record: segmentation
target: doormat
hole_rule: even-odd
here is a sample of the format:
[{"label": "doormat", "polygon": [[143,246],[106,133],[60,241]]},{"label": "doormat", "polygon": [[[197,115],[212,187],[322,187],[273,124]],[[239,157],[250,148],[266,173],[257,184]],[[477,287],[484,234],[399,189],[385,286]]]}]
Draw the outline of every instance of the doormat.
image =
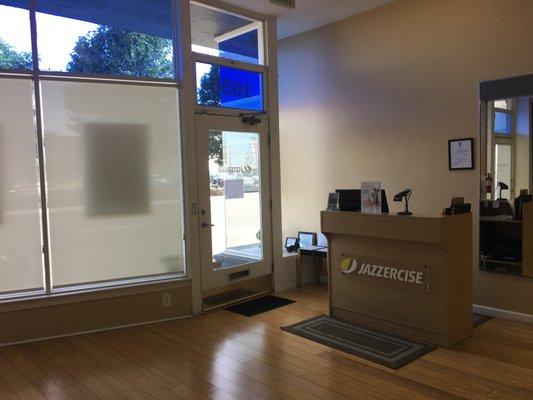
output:
[{"label": "doormat", "polygon": [[205,307],[213,307],[220,306],[251,296],[255,293],[253,291],[244,289],[235,289],[230,291],[221,293],[219,294],[204,298],[203,301]]},{"label": "doormat", "polygon": [[485,315],[473,313],[473,327],[475,328],[484,323],[492,319],[493,319],[493,317]]},{"label": "doormat", "polygon": [[267,295],[256,299],[251,300],[224,308],[228,311],[236,313],[247,317],[251,317],[274,309],[294,303],[295,301],[288,299],[275,296],[271,295]]},{"label": "doormat", "polygon": [[286,327],[282,327],[283,330],[327,346],[371,361],[396,370],[406,365],[436,348],[435,346],[419,342],[345,322],[325,315],[321,315]]}]

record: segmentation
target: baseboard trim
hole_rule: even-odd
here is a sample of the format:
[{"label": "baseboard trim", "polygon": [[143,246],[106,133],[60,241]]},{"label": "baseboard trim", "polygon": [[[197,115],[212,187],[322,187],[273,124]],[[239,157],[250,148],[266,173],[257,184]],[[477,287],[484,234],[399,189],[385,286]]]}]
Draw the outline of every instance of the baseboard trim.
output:
[{"label": "baseboard trim", "polygon": [[279,292],[296,288],[296,283],[295,281],[293,282],[287,282],[280,284],[275,285],[274,291],[277,293],[278,292]]},{"label": "baseboard trim", "polygon": [[527,314],[511,311],[495,308],[473,304],[473,308],[474,312],[479,314],[491,316],[497,318],[505,319],[524,323],[533,324],[533,315]]},{"label": "baseboard trim", "polygon": [[163,319],[137,323],[117,326],[110,327],[99,329],[83,331],[65,334],[60,334],[51,336],[12,342],[8,343],[4,343],[0,344],[0,348],[10,346],[28,343],[38,342],[53,339],[70,337],[94,333],[109,331],[152,324],[190,318],[193,316],[191,315],[184,315],[186,316],[181,316]]},{"label": "baseboard trim", "polygon": [[[297,288],[296,281],[293,282],[287,282],[280,284],[275,285],[274,291],[277,293],[283,291]],[[320,283],[327,284],[328,282],[327,276],[321,276],[320,279]],[[301,286],[315,283],[315,280],[311,280],[307,281],[303,281]]]}]

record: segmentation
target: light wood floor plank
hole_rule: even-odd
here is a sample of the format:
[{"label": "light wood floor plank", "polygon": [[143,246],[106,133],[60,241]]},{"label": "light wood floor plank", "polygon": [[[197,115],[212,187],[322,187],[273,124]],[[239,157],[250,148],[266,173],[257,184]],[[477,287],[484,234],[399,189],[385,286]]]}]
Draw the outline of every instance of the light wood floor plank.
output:
[{"label": "light wood floor plank", "polygon": [[279,294],[297,302],[248,319],[221,309],[193,318],[10,347],[0,348],[0,400],[271,400],[337,400],[358,399],[381,400],[454,400],[463,399],[486,400],[533,400],[533,326],[496,319],[485,323],[475,329],[473,336],[451,349],[439,348],[397,371],[310,341],[281,330],[282,326],[327,313],[327,286],[308,285]]},{"label": "light wood floor plank", "polygon": [[4,354],[6,358],[11,364],[15,368],[34,386],[37,391],[43,395],[46,399],[63,400],[75,400],[62,389],[52,381],[49,378],[49,377],[27,358],[20,350],[18,346],[13,346],[4,349]]},{"label": "light wood floor plank", "polygon": [[[364,392],[367,385],[372,391],[372,396],[379,398],[385,398],[393,394],[398,398],[416,399],[425,397],[409,390],[405,390],[402,386],[386,384],[387,382],[376,379],[367,374],[354,375],[348,370],[337,364],[329,363],[323,359],[315,356],[326,350],[332,350],[320,345],[319,353],[313,352],[309,354],[291,346],[289,340],[298,337],[283,331],[278,328],[272,333],[288,340],[284,343],[282,338],[276,337],[270,340],[264,337],[268,335],[263,331],[261,341],[269,345],[265,354],[256,355],[255,358],[267,363],[288,366],[282,363],[293,363],[301,369],[286,370],[288,372],[300,376],[305,374],[308,379],[317,382],[311,373],[317,373],[319,377],[329,370],[334,372],[330,379],[336,384],[344,384],[353,385]],[[232,329],[239,324],[234,320],[231,325],[225,328],[221,325],[212,327],[214,332],[226,329],[228,334],[226,336],[234,337],[235,344],[237,348],[245,349],[246,344],[250,349],[255,349],[259,343],[248,337],[256,333],[242,328],[241,335],[232,335]],[[202,333],[210,330],[206,322],[202,326]],[[391,390],[385,397],[379,395],[382,390]],[[232,340],[227,338],[226,343],[231,344]],[[245,325],[251,321],[241,320]],[[215,313],[210,317],[215,319]]]},{"label": "light wood floor plank", "polygon": [[95,394],[97,398],[105,398],[111,400],[128,400],[123,395],[110,385],[103,381],[89,369],[86,362],[79,362],[73,359],[67,351],[67,343],[63,340],[51,340],[53,341],[39,342],[37,345],[38,348],[50,358],[51,358],[61,367],[71,375],[79,382]]},{"label": "light wood floor plank", "polygon": [[98,400],[98,397],[86,387],[75,379],[72,375],[56,363],[55,360],[49,357],[45,354],[33,344],[19,346],[21,351],[33,364],[38,366],[48,378],[52,382],[58,386],[76,400]]}]

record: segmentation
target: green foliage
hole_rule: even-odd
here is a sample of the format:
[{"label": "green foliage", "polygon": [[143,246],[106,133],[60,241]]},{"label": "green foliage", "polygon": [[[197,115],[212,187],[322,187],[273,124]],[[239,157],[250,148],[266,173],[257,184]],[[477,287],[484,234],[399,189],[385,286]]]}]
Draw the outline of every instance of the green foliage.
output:
[{"label": "green foliage", "polygon": [[18,52],[12,49],[10,45],[1,39],[0,40],[0,69],[13,70],[32,70],[32,57],[31,53],[27,52]]},{"label": "green foliage", "polygon": [[198,98],[199,104],[210,106],[220,106],[221,101],[220,96],[220,67],[217,65],[213,65],[208,73],[201,77],[200,87],[198,90]]},{"label": "green foliage", "polygon": [[[208,73],[201,77],[200,87],[198,90],[198,100],[199,104],[210,106],[220,106],[220,67],[217,65],[213,65]],[[211,133],[209,136],[209,155],[210,159],[214,159],[217,165],[222,166],[223,164],[223,139],[222,134],[215,134]]]},{"label": "green foliage", "polygon": [[87,35],[79,38],[71,55],[71,60],[67,66],[67,71],[71,72],[140,77],[173,78],[172,45],[172,41],[167,39],[136,32],[132,32],[117,28],[100,26]]},{"label": "green foliage", "polygon": [[208,144],[209,158],[214,159],[216,164],[222,167],[223,163],[223,140],[222,133],[209,133],[209,140]]}]

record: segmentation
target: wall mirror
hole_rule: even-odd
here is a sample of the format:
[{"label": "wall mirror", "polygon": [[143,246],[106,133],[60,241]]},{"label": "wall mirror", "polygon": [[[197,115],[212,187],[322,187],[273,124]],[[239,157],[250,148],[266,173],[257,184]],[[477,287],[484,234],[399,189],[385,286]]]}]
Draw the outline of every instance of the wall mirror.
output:
[{"label": "wall mirror", "polygon": [[480,83],[481,110],[480,181],[480,207],[479,220],[480,270],[533,277],[533,140],[533,76],[527,76]]}]

